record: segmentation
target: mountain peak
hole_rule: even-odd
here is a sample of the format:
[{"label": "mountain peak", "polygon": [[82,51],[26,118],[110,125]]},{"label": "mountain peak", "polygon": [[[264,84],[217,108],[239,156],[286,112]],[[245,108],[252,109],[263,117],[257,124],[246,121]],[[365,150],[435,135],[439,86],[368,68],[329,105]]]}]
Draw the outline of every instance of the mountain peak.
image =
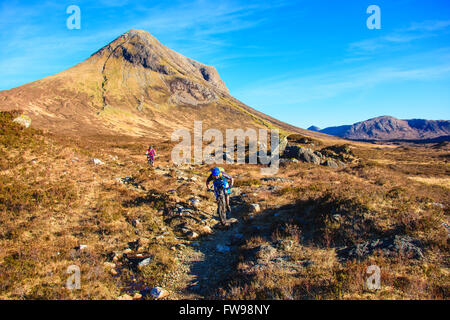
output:
[{"label": "mountain peak", "polygon": [[134,136],[170,137],[175,128],[191,128],[196,120],[203,120],[205,127],[222,129],[233,128],[259,127],[269,125],[294,131],[301,130],[270,117],[247,106],[230,95],[224,83],[215,68],[186,57],[165,46],[147,31],[131,29],[100,49],[88,59],[77,65],[62,72],[10,90],[0,92],[0,110],[13,110],[20,109],[30,115],[35,125],[56,132],[91,135],[119,133]]},{"label": "mountain peak", "polygon": [[382,140],[387,140],[400,139],[409,140],[432,139],[450,135],[450,121],[438,121],[417,119],[407,120],[401,120],[391,116],[380,116],[364,121],[358,122],[352,125],[346,125],[322,129],[320,132],[350,139],[359,140],[367,139]]},{"label": "mountain peak", "polygon": [[314,125],[313,125],[308,128],[307,129],[307,130],[319,132],[320,130],[320,128]]},{"label": "mountain peak", "polygon": [[130,64],[138,68],[143,68],[150,71],[156,72],[164,76],[172,76],[184,78],[185,80],[203,83],[210,87],[223,93],[228,93],[228,90],[224,83],[221,79],[215,67],[207,65],[186,57],[166,47],[147,31],[141,30],[131,29],[92,55],[93,59],[100,59],[105,60],[105,64],[110,63],[110,59],[117,59],[124,63]]}]

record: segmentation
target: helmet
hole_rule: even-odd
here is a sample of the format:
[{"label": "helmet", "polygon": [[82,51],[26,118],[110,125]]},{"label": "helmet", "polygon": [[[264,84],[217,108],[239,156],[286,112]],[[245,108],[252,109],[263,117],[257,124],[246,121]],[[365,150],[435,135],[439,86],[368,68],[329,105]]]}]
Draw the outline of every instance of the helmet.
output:
[{"label": "helmet", "polygon": [[149,149],[152,149],[153,147],[154,146],[149,146]]},{"label": "helmet", "polygon": [[215,167],[217,168],[212,169],[212,176],[217,177],[220,175],[220,172],[219,168]]}]

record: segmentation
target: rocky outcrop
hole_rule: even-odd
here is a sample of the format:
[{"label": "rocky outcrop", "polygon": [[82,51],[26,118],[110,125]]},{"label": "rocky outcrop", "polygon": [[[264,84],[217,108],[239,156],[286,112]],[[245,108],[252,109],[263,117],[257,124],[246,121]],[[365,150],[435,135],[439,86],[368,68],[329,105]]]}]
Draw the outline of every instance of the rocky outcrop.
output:
[{"label": "rocky outcrop", "polygon": [[366,258],[377,251],[381,251],[386,257],[396,257],[400,255],[415,259],[422,259],[424,256],[422,250],[422,246],[420,242],[408,236],[401,236],[397,235],[393,237],[363,242],[363,243],[350,247],[343,248],[337,251],[338,255],[341,259],[356,259],[361,260]]},{"label": "rocky outcrop", "polygon": [[316,155],[312,149],[295,146],[288,145],[285,150],[283,156],[289,158],[294,158],[304,162],[310,163],[317,164],[317,165],[321,163],[321,159]]},{"label": "rocky outcrop", "polygon": [[17,123],[27,128],[31,125],[31,118],[26,115],[20,115],[14,119],[13,122]]},{"label": "rocky outcrop", "polygon": [[177,78],[170,82],[170,90],[172,94],[170,102],[174,104],[179,104],[198,105],[204,103],[208,103],[213,101],[217,99],[217,95],[213,91],[202,85],[198,83],[189,80],[185,78]]}]

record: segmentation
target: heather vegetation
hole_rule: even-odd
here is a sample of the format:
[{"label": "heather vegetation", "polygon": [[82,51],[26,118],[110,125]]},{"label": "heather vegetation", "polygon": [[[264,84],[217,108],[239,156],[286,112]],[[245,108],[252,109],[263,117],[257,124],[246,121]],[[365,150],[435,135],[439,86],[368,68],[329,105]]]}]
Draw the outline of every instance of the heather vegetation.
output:
[{"label": "heather vegetation", "polygon": [[[159,156],[155,168],[148,167],[143,155],[149,140],[119,136],[78,137],[57,135],[22,126],[12,121],[20,112],[0,112],[0,299],[151,299],[150,289],[162,286],[168,293],[167,299],[448,299],[450,286],[448,241],[449,227],[449,151],[447,145],[375,145],[359,143],[337,144],[332,140],[294,136],[289,139],[301,161],[285,158],[276,176],[261,176],[260,165],[222,165],[236,180],[231,199],[233,224],[227,229],[220,229],[212,195],[205,190],[204,183],[211,165],[174,166],[170,161],[172,142],[160,139],[151,142],[157,146]],[[67,268],[75,264],[81,269],[81,290],[66,289]],[[368,291],[366,268],[376,264],[381,270],[381,289]],[[321,159],[319,163],[307,162],[304,155],[312,153]],[[331,159],[337,163],[337,168],[326,165]],[[95,164],[92,159],[100,159],[103,164]]]}]

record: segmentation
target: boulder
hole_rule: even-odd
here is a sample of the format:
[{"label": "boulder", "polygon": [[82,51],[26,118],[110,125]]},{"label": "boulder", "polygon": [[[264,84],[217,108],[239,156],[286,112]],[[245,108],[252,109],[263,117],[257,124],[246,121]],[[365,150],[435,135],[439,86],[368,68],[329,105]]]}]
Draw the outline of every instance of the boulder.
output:
[{"label": "boulder", "polygon": [[155,287],[151,289],[150,294],[154,299],[161,299],[167,297],[169,294],[170,293],[166,290],[160,287]]},{"label": "boulder", "polygon": [[200,204],[200,201],[198,199],[192,198],[190,199],[189,200],[195,208],[198,208]]},{"label": "boulder", "polygon": [[104,262],[104,267],[107,269],[115,268],[116,266],[116,264],[114,263],[108,262]]},{"label": "boulder", "polygon": [[422,246],[420,242],[408,236],[403,236],[395,235],[397,236],[381,239],[377,239],[361,243],[354,246],[343,248],[337,251],[338,255],[341,259],[356,259],[361,260],[366,258],[376,251],[382,251],[385,256],[390,257],[396,257],[400,254],[409,258],[418,259],[422,259],[424,256],[422,250]]},{"label": "boulder", "polygon": [[199,234],[193,231],[186,228],[184,228],[181,230],[186,237],[190,240],[192,240],[198,238]]},{"label": "boulder", "polygon": [[260,205],[258,204],[250,204],[250,212],[253,213],[257,213],[261,211]]},{"label": "boulder", "polygon": [[141,261],[138,265],[139,269],[140,268],[144,267],[150,264],[152,260],[152,258],[150,257],[148,258],[147,258]]},{"label": "boulder", "polygon": [[292,146],[288,145],[285,150],[283,157],[294,158],[304,162],[311,163],[318,165],[319,165],[321,161],[320,157],[315,154],[312,149],[295,146]]},{"label": "boulder", "polygon": [[143,296],[141,296],[143,295],[139,293],[135,293],[134,297],[133,295],[133,300],[141,300]]},{"label": "boulder", "polygon": [[27,128],[31,125],[31,118],[25,115],[20,115],[14,119],[13,122],[17,123]]},{"label": "boulder", "polygon": [[96,165],[104,165],[104,162],[96,158],[93,158],[93,163]]},{"label": "boulder", "polygon": [[339,167],[339,165],[333,160],[327,159],[329,160],[327,160],[322,164],[325,166],[327,166],[335,169]]},{"label": "boulder", "polygon": [[212,228],[206,225],[202,225],[204,226],[201,226],[198,230],[201,234],[206,235],[212,234],[213,232]]},{"label": "boulder", "polygon": [[269,260],[273,258],[276,255],[277,251],[275,248],[270,245],[264,244],[258,247],[256,255],[259,259],[264,260]]}]

